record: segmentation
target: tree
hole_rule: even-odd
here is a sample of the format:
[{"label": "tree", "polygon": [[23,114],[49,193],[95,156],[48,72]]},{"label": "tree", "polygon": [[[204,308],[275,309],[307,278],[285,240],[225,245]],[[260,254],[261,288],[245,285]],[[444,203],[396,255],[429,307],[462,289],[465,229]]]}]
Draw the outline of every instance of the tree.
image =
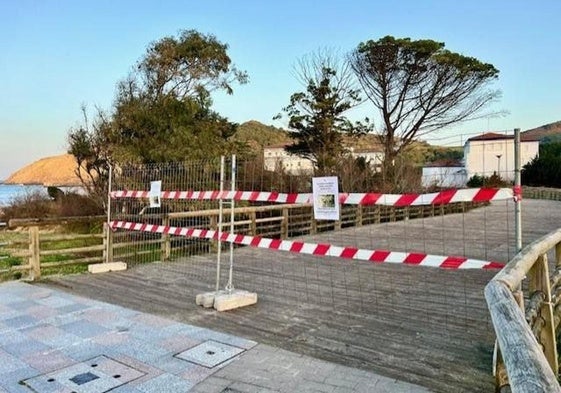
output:
[{"label": "tree", "polygon": [[418,137],[454,124],[481,116],[482,109],[499,95],[498,91],[489,89],[489,84],[498,77],[499,71],[492,65],[445,49],[444,43],[427,40],[398,39],[391,36],[387,36],[376,41],[371,40],[361,43],[350,55],[350,63],[367,98],[380,113],[382,126],[378,133],[379,138],[384,148],[384,173],[391,178],[396,157]]},{"label": "tree", "polygon": [[365,127],[359,123],[352,124],[344,115],[347,111],[361,102],[358,90],[354,86],[351,72],[347,64],[338,62],[331,53],[319,52],[301,60],[298,65],[297,76],[306,87],[306,91],[294,93],[291,97],[289,105],[283,109],[289,118],[288,127],[294,143],[286,147],[286,152],[311,160],[316,170],[316,174],[323,175],[333,173],[346,150],[343,144],[343,134],[359,134],[364,132]]},{"label": "tree", "polygon": [[232,83],[247,83],[247,73],[237,70],[227,53],[228,46],[220,42],[212,35],[204,35],[191,29],[180,33],[178,37],[165,37],[149,46],[145,55],[138,63],[135,72],[118,84],[111,129],[108,135],[109,143],[113,145],[116,157],[129,161],[152,162],[172,161],[201,158],[223,154],[233,150],[234,143],[228,143],[228,139],[235,133],[237,125],[229,121],[211,109],[212,105],[211,93],[216,90],[223,90],[229,94],[233,93]]},{"label": "tree", "polygon": [[521,173],[521,179],[523,185],[561,188],[561,142],[540,144],[540,150],[539,155],[523,166]]},{"label": "tree", "polygon": [[68,153],[73,155],[76,161],[76,165],[75,173],[95,203],[101,207],[105,206],[108,187],[109,173],[112,161],[108,143],[105,132],[109,126],[108,121],[102,111],[98,109],[95,120],[91,126],[88,120],[87,112],[85,106],[82,107],[83,119],[83,124],[75,128],[70,129],[68,135]]},{"label": "tree", "polygon": [[145,54],[128,77],[118,83],[113,108],[106,115],[99,111],[96,125],[90,128],[80,127],[69,131],[69,152],[75,155],[79,164],[97,172],[98,165],[110,159],[119,163],[130,162],[143,163],[181,161],[220,155],[236,149],[237,145],[230,139],[238,126],[212,110],[211,92],[218,90],[233,94],[233,83],[247,83],[247,73],[237,70],[227,53],[228,46],[211,35],[205,35],[193,30],[185,30],[176,37],[165,37],[149,45]]},{"label": "tree", "polygon": [[218,89],[225,91],[229,94],[233,94],[232,83],[237,82],[244,84],[248,81],[247,73],[239,70],[232,63],[227,53],[228,45],[220,42],[212,35],[205,35],[193,30],[185,30],[180,32],[179,37],[165,37],[153,43],[148,47],[146,55],[137,66],[143,93],[152,97],[171,96],[180,100],[190,97],[201,97],[206,100],[211,92]]}]

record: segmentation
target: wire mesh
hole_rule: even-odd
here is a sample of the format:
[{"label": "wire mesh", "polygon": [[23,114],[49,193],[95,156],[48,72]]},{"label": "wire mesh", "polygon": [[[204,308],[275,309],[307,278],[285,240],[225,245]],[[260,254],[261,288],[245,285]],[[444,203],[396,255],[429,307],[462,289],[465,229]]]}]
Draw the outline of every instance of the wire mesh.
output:
[{"label": "wire mesh", "polygon": [[[268,249],[260,249],[235,245],[233,287],[259,292],[260,299],[289,304],[301,303],[355,315],[374,314],[391,324],[402,324],[422,320],[423,324],[415,329],[427,332],[436,328],[450,334],[480,328],[482,320],[490,324],[481,290],[495,271],[473,270],[445,270],[436,268],[347,260],[326,256],[313,256]],[[345,205],[341,206],[341,219],[336,221],[319,221],[314,219],[311,204],[280,204],[242,200],[236,202],[234,213],[234,233],[273,239],[285,239],[363,249],[462,257],[506,262],[515,254],[511,220],[514,203],[510,200],[480,203],[468,202],[422,206]],[[125,260],[132,266],[156,261],[187,279],[194,292],[204,289],[214,289],[218,241],[154,233],[119,231],[114,235],[115,259]],[[162,207],[157,212],[147,206],[146,200],[134,198],[112,199],[112,219],[170,226],[229,231],[229,206],[224,206],[224,223],[219,227],[218,200],[162,199]],[[216,191],[220,189],[220,160],[209,160],[197,162],[125,167],[116,172],[113,189],[147,191],[151,180],[161,180],[164,191]],[[302,171],[294,172],[281,169],[267,170],[260,160],[238,162],[234,190],[294,193],[310,193],[312,189],[311,174]],[[342,167],[338,176],[340,192],[378,192],[380,176],[376,169]],[[228,282],[228,244],[222,243],[220,288]],[[410,191],[424,192],[421,173],[417,169],[416,178],[409,187]],[[224,189],[230,190],[232,175],[227,161]],[[480,334],[492,336],[492,329],[482,329]]]},{"label": "wire mesh", "polygon": [[[151,181],[162,181],[162,190],[181,190],[218,189],[220,185],[220,160],[206,160],[193,162],[140,165],[126,165],[113,171],[112,191],[122,190],[149,191]],[[111,203],[111,219],[115,220],[165,226],[200,228],[216,228],[219,203],[215,200],[201,200],[161,199],[161,207],[151,207],[147,198],[112,198]],[[216,252],[216,243],[204,239],[190,238],[168,234],[121,230],[113,233],[113,259],[126,262],[131,267],[147,263],[176,261],[185,256],[198,256]],[[215,265],[208,263],[200,263],[194,258],[192,264],[197,266],[178,267],[178,274],[187,274],[209,283],[215,271]]]}]

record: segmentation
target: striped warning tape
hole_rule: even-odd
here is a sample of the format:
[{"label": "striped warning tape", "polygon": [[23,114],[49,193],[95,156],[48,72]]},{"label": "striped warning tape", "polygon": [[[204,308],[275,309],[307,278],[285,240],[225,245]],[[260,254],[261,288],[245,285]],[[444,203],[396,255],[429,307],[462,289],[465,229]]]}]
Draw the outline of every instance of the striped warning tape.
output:
[{"label": "striped warning tape", "polygon": [[[505,265],[497,262],[470,259],[462,257],[429,255],[421,253],[394,252],[383,250],[370,250],[351,247],[342,247],[329,244],[318,244],[295,241],[267,238],[222,232],[220,236],[220,240],[237,244],[258,248],[272,249],[319,256],[328,256],[381,263],[392,263],[436,267],[450,269],[500,269]],[[187,237],[218,240],[219,236],[218,231],[213,230],[166,226],[120,221],[112,221],[110,224],[112,229],[118,229],[165,234]]]},{"label": "striped warning tape", "polygon": [[[512,199],[514,194],[511,188],[474,188],[471,189],[447,190],[435,193],[419,194],[390,194],[368,193],[340,193],[339,198],[340,204],[361,205],[383,205],[401,207],[427,205],[440,205],[458,202],[483,202]],[[223,199],[230,200],[281,203],[312,203],[313,197],[311,193],[285,193],[254,191],[164,191],[160,194],[162,199],[214,200]],[[111,192],[112,198],[149,198],[149,191],[130,191],[122,190]]]}]

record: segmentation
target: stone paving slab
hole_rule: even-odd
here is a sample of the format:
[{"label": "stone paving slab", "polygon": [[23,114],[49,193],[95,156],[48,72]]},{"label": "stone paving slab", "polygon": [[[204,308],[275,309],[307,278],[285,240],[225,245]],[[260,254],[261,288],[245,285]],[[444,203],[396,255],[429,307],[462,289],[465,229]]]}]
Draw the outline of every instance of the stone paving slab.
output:
[{"label": "stone paving slab", "polygon": [[[0,285],[0,392],[102,393],[109,390],[114,393],[192,392],[203,393],[302,392],[428,392],[426,389],[367,372],[337,365],[257,343],[253,341],[143,313],[106,303],[71,295],[64,292],[20,282],[9,282]],[[196,348],[205,348],[205,343],[211,347],[201,355],[211,357],[215,354],[226,357],[215,362],[208,359],[198,364],[193,359],[200,355]],[[180,355],[191,349],[196,349],[194,358]],[[114,378],[122,378],[126,383],[116,383]]]}]

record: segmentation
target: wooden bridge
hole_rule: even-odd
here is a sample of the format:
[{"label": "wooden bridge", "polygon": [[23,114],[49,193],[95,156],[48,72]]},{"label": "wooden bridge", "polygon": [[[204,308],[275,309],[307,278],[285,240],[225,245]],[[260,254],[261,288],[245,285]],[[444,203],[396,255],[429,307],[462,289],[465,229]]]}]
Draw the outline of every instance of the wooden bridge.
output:
[{"label": "wooden bridge", "polygon": [[[236,250],[234,283],[237,287],[258,291],[259,304],[243,309],[222,313],[197,307],[194,302],[195,294],[211,289],[216,261],[213,255],[185,258],[178,261],[140,265],[124,272],[99,275],[81,275],[52,278],[43,283],[81,295],[168,317],[180,321],[224,331],[311,356],[371,371],[424,386],[436,392],[491,392],[495,389],[492,371],[492,354],[495,337],[483,291],[485,286],[498,271],[492,270],[444,270],[433,268],[352,261],[292,254],[280,251],[241,248]],[[494,204],[462,214],[342,229],[337,232],[338,240],[351,235],[360,247],[393,249],[416,248],[420,238],[427,252],[445,249],[450,255],[461,254],[474,258],[506,261],[516,255],[511,242],[513,227],[504,224],[512,212]],[[523,209],[523,236],[525,245],[559,227],[561,216],[559,202],[526,200]],[[305,237],[306,241],[331,243],[334,231]],[[460,227],[465,233],[462,242],[447,238],[447,233]],[[433,230],[440,235],[433,238],[425,236]]]}]

